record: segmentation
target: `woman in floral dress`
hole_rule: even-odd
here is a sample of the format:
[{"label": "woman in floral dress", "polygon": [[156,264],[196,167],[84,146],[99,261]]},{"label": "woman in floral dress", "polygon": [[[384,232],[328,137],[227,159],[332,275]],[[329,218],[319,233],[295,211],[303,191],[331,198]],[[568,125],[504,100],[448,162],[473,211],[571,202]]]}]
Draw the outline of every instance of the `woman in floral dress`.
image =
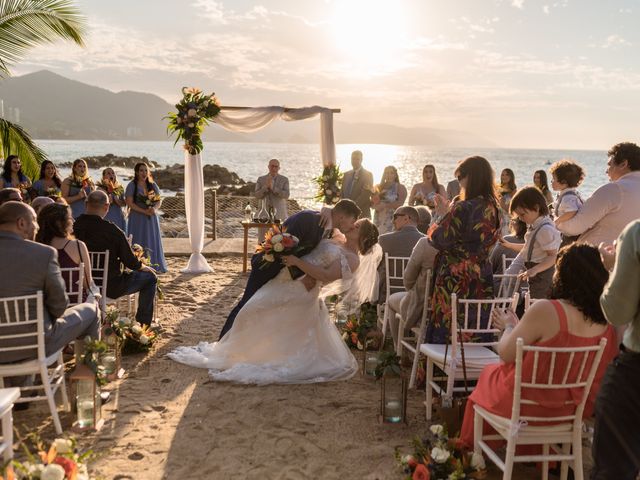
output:
[{"label": "woman in floral dress", "polygon": [[393,215],[395,211],[399,206],[403,205],[407,197],[407,190],[405,186],[400,184],[397,169],[393,166],[387,166],[384,170],[382,177],[381,183],[375,187],[375,192],[372,198],[372,202],[374,210],[374,222],[380,233],[381,234],[393,231]]},{"label": "woman in floral dress", "polygon": [[139,244],[144,250],[150,261],[150,266],[159,272],[163,273],[167,271],[167,266],[163,250],[159,219],[157,213],[161,203],[160,191],[157,185],[153,180],[148,164],[141,162],[134,166],[134,178],[127,186],[125,192],[126,202],[129,208],[128,233],[132,235],[134,244]]},{"label": "woman in floral dress", "polygon": [[[493,297],[493,287],[492,268],[488,258],[492,248],[498,239],[500,228],[500,217],[498,203],[494,191],[494,180],[492,168],[486,159],[477,156],[468,158],[460,163],[455,173],[461,185],[461,200],[451,206],[443,196],[436,195],[436,213],[441,219],[436,221],[430,228],[428,236],[433,246],[439,250],[434,263],[434,284],[432,301],[433,315],[427,327],[426,342],[443,344],[449,341],[451,322],[451,294],[456,292],[457,298],[488,299]],[[487,322],[489,317],[489,310],[482,317],[482,321]]]},{"label": "woman in floral dress", "polygon": [[84,213],[85,209],[85,198],[96,188],[94,182],[88,174],[88,166],[84,159],[76,159],[73,163],[70,176],[64,179],[61,189],[63,197],[71,208],[74,220]]}]

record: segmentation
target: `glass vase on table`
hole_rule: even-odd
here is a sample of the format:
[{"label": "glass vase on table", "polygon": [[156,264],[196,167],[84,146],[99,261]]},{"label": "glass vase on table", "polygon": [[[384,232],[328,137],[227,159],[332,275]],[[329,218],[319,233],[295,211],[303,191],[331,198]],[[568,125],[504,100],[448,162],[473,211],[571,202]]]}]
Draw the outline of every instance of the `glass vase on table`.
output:
[{"label": "glass vase on table", "polygon": [[265,223],[265,224],[269,222],[269,216],[266,204],[266,199],[261,200],[261,207],[259,211],[254,219],[257,223]]}]

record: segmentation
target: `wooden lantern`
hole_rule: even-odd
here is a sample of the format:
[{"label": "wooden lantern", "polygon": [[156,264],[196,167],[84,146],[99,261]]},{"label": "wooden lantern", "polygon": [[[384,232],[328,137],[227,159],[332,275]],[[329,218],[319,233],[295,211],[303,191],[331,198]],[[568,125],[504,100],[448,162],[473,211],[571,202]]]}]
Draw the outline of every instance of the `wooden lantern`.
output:
[{"label": "wooden lantern", "polygon": [[388,423],[393,424],[406,423],[407,391],[407,379],[403,374],[399,374],[392,372],[386,371],[381,378],[381,386],[380,409],[379,419],[381,423]]},{"label": "wooden lantern", "polygon": [[86,365],[81,364],[76,366],[69,378],[76,410],[76,420],[74,423],[74,429],[79,430],[99,430],[102,426],[104,422],[102,418],[100,389],[96,381],[95,373]]}]

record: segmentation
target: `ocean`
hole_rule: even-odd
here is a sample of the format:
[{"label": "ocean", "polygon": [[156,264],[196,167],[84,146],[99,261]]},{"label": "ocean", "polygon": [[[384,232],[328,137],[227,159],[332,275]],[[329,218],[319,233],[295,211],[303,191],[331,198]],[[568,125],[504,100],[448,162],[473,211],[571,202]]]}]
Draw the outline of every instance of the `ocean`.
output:
[{"label": "ocean", "polygon": [[[580,189],[586,198],[597,188],[608,181],[606,170],[607,155],[605,151],[483,148],[433,148],[426,146],[414,146],[363,144],[338,144],[336,148],[337,159],[342,171],[350,169],[350,153],[357,148],[364,153],[364,167],[373,172],[375,183],[379,182],[385,165],[396,165],[402,183],[410,190],[412,185],[420,181],[422,169],[425,164],[435,164],[439,182],[445,185],[452,179],[456,164],[461,160],[472,155],[482,155],[490,161],[498,178],[502,168],[510,168],[514,171],[518,187],[531,184],[534,171],[540,169],[547,170],[552,163],[563,158],[569,158],[578,162],[586,171],[586,178]],[[289,178],[291,195],[305,205],[314,205],[315,185],[311,180],[321,172],[319,144],[231,143],[206,143],[202,154],[203,164],[218,164],[235,172],[246,181],[255,181],[258,176],[266,174],[268,159],[275,158],[280,160],[282,174]],[[55,164],[70,161],[85,156],[104,155],[110,153],[121,156],[145,156],[163,166],[183,162],[183,151],[180,145],[173,147],[173,141],[98,141],[36,140]],[[133,174],[130,170],[121,169],[118,173],[122,181]],[[94,171],[90,174],[95,178],[99,178],[99,172]],[[62,175],[67,175],[70,169],[61,169]]]}]

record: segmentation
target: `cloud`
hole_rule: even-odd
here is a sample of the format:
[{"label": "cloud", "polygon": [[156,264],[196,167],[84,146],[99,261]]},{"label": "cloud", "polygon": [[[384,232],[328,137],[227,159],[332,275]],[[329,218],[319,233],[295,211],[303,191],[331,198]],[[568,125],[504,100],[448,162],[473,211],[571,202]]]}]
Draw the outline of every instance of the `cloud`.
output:
[{"label": "cloud", "polygon": [[549,5],[543,5],[542,8],[544,14],[549,15],[550,11],[550,9]]},{"label": "cloud", "polygon": [[633,44],[626,40],[621,36],[616,34],[612,34],[607,37],[601,47],[606,49],[619,47],[630,46]]},{"label": "cloud", "polygon": [[524,0],[512,0],[511,3],[512,6],[519,9],[523,9],[524,4]]}]

